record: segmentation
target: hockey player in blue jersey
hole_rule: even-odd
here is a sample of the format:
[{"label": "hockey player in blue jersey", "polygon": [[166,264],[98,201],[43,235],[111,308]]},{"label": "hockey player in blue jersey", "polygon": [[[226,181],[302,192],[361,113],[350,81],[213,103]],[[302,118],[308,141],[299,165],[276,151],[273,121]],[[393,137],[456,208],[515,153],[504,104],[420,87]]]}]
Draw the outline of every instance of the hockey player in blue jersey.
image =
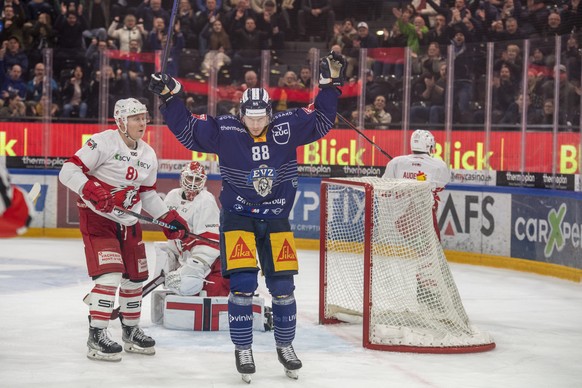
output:
[{"label": "hockey player in blue jersey", "polygon": [[299,272],[295,244],[288,217],[293,205],[298,183],[296,149],[324,137],[335,122],[338,98],[341,93],[337,87],[344,84],[345,59],[333,52],[320,60],[320,90],[313,104],[305,107],[272,114],[271,102],[267,90],[260,88],[247,89],[241,98],[239,117],[228,115],[215,117],[190,114],[180,97],[182,89],[180,83],[168,75],[157,73],[152,75],[149,88],[162,99],[161,111],[169,129],[188,150],[218,154],[222,180],[220,234],[221,255],[223,275],[230,278],[230,292],[228,309],[231,339],[235,346],[236,368],[246,382],[250,382],[250,375],[256,372],[252,351],[253,327],[252,298],[257,287],[258,262],[271,296],[276,350],[287,375],[295,379],[302,364],[296,355],[292,343],[295,337],[296,323],[296,302],[294,296],[294,275]]}]

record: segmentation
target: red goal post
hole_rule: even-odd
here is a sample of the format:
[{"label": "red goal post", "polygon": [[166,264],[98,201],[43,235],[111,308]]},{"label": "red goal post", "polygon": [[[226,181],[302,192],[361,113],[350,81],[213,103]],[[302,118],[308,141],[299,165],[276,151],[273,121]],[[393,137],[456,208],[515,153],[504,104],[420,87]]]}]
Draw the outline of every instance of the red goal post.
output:
[{"label": "red goal post", "polygon": [[487,351],[496,347],[492,337],[472,326],[463,306],[440,242],[434,229],[432,214],[433,197],[429,183],[411,180],[364,177],[363,178],[321,179],[320,229],[320,295],[319,320],[321,324],[348,322],[352,323],[361,322],[363,326],[363,347],[372,349],[390,351],[429,353],[467,353]]}]

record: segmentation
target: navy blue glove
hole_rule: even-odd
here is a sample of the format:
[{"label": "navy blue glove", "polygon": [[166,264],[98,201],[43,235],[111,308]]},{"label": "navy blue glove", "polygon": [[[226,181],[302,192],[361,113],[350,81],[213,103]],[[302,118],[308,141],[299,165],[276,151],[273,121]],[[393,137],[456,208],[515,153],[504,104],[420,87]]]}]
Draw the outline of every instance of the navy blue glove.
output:
[{"label": "navy blue glove", "polygon": [[171,99],[182,92],[182,86],[179,81],[175,79],[167,74],[157,72],[151,75],[151,79],[148,87],[151,92],[160,96],[164,103],[168,102]]},{"label": "navy blue glove", "polygon": [[342,86],[344,83],[345,77],[346,59],[340,54],[332,51],[326,57],[321,58],[319,67],[320,73],[319,84],[320,88],[336,86]]}]

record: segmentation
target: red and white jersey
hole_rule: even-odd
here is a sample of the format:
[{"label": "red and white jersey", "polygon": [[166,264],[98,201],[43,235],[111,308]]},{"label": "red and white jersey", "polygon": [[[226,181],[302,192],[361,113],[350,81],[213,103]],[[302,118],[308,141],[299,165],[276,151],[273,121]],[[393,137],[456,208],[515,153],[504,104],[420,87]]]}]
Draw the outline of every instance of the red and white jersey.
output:
[{"label": "red and white jersey", "polygon": [[[170,191],[167,195],[164,201],[168,209],[174,209],[187,221],[191,232],[193,233],[212,240],[219,241],[219,226],[220,212],[214,195],[204,189],[197,194],[195,198],[191,201],[186,200],[182,195],[183,189],[177,188]],[[202,241],[197,241],[189,252],[194,256],[202,258],[210,265],[220,254],[219,250]],[[169,244],[170,247],[175,244]],[[170,249],[174,250],[174,246]]]},{"label": "red and white jersey", "polygon": [[427,154],[411,154],[399,156],[391,160],[387,165],[383,178],[411,179],[430,182],[433,190],[435,194],[443,190],[450,180],[450,172],[446,163],[439,159],[434,158]]},{"label": "red and white jersey", "polygon": [[12,237],[23,234],[27,229],[31,221],[31,216],[33,205],[27,197],[25,191],[16,186],[12,185],[10,179],[8,172],[3,165],[0,164],[0,237]]},{"label": "red and white jersey", "polygon": [[114,209],[110,214],[97,211],[91,202],[83,198],[81,190],[87,180],[96,180],[114,196],[115,205],[140,213],[143,205],[144,209],[156,219],[168,211],[155,191],[155,184],[157,179],[158,161],[154,150],[148,144],[141,140],[137,141],[137,149],[132,149],[125,144],[118,130],[108,130],[95,134],[64,164],[59,176],[60,181],[66,186],[80,195],[84,203],[95,212],[118,223],[128,226],[136,224],[137,218]]}]

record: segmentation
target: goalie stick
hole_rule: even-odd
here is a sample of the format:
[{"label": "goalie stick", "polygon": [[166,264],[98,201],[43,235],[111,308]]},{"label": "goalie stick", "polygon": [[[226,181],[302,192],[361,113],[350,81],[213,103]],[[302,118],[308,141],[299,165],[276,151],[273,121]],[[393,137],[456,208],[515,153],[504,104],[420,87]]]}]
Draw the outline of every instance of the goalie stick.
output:
[{"label": "goalie stick", "polygon": [[32,203],[34,205],[36,205],[36,203],[40,195],[41,191],[41,187],[40,183],[36,182],[37,183],[34,183],[30,191],[28,192],[27,197]]},{"label": "goalie stick", "polygon": [[[146,216],[118,206],[114,209],[133,216],[143,221],[157,225],[164,228],[172,230],[177,230],[174,226],[159,220],[152,217]],[[191,232],[186,232],[186,236],[193,237],[201,241],[203,241],[215,248],[220,249],[218,241],[213,240]]]},{"label": "goalie stick", "polygon": [[[157,277],[153,279],[144,286],[142,290],[142,298],[146,296],[150,293],[160,285],[164,283],[165,279],[165,274],[163,270]],[[114,320],[118,318],[120,313],[120,307],[116,307],[111,313],[110,320]],[[89,300],[91,294],[87,294],[83,299],[83,302],[88,305],[90,305]]]}]

